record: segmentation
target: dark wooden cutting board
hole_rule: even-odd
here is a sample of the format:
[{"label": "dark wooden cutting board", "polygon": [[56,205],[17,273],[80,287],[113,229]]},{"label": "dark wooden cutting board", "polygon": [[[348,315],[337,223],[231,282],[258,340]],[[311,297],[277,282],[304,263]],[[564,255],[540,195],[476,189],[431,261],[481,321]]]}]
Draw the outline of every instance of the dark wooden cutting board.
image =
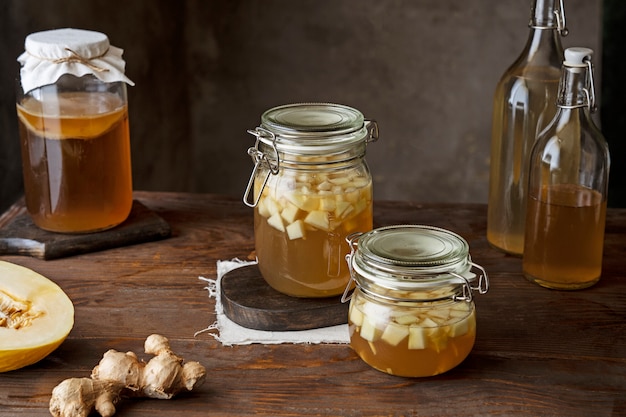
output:
[{"label": "dark wooden cutting board", "polygon": [[258,330],[279,331],[307,330],[347,323],[348,309],[348,303],[341,303],[341,296],[326,298],[298,298],[285,295],[271,288],[263,278],[256,264],[235,269],[225,274],[221,280],[221,299],[225,315],[234,322],[244,327]]},{"label": "dark wooden cutting board", "polygon": [[151,241],[166,238],[171,235],[171,229],[167,222],[138,201],[134,200],[131,212],[127,220],[117,227],[96,233],[78,234],[64,234],[45,231],[35,226],[25,209],[22,200],[9,209],[6,215],[13,215],[0,230],[0,255],[25,255],[47,260],[65,257]]}]

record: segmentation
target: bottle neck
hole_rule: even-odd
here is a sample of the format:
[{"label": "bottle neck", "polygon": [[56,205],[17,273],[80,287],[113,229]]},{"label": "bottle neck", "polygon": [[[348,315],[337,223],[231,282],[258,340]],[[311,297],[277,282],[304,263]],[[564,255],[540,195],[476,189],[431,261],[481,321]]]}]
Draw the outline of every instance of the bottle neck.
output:
[{"label": "bottle neck", "polygon": [[564,65],[562,69],[562,73],[559,85],[557,100],[558,107],[566,109],[581,108],[586,108],[593,111],[595,103],[594,92],[592,86],[592,82],[590,78],[590,68],[582,66],[570,66]]},{"label": "bottle neck", "polygon": [[565,36],[568,33],[564,26],[565,19],[563,9],[558,7],[560,0],[535,0],[531,9],[531,15],[529,25],[530,29],[529,36],[522,59],[527,62],[535,66],[547,66],[556,68],[560,68],[563,60],[563,48],[561,42],[561,36]]},{"label": "bottle neck", "polygon": [[538,66],[550,66],[558,68],[561,66],[563,59],[563,48],[561,42],[560,36],[556,28],[548,29],[543,29],[531,28],[527,44],[525,49],[526,61]]},{"label": "bottle neck", "polygon": [[535,0],[531,8],[531,16],[529,26],[534,29],[557,29],[562,36],[567,36],[568,31],[565,25],[565,16],[563,0]]}]

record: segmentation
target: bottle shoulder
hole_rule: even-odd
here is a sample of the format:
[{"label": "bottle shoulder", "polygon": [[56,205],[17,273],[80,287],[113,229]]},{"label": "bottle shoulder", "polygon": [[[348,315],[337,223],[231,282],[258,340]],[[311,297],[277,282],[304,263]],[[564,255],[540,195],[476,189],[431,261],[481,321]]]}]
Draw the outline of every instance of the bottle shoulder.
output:
[{"label": "bottle shoulder", "polygon": [[591,116],[590,111],[586,108],[558,108],[554,118],[538,135],[535,148],[560,148],[565,146],[569,146],[569,143],[574,141],[580,143],[580,149],[592,150],[602,153],[608,152],[608,143],[601,131],[594,122]]},{"label": "bottle shoulder", "polygon": [[531,29],[525,45],[521,52],[504,73],[503,78],[508,74],[513,74],[541,72],[546,72],[546,69],[552,69],[556,71],[556,77],[559,78],[561,65],[564,57],[564,52],[558,32],[554,29]]},{"label": "bottle shoulder", "polygon": [[527,82],[542,82],[558,84],[560,77],[560,69],[561,68],[547,65],[513,65],[507,69],[501,77],[500,84],[512,83],[516,81]]}]

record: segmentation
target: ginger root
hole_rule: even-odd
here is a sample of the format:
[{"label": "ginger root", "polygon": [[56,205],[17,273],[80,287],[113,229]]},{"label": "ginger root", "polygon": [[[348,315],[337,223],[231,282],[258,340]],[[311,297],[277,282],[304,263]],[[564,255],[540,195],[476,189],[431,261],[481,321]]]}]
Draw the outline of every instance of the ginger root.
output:
[{"label": "ginger root", "polygon": [[49,409],[54,417],[87,417],[94,409],[103,417],[111,417],[115,412],[115,406],[121,397],[145,397],[161,399],[169,399],[184,390],[190,391],[200,386],[205,381],[206,369],[200,363],[192,361],[185,362],[171,350],[168,339],[160,335],[154,334],[145,339],[144,352],[155,356],[146,363],[138,359],[135,353],[112,350],[107,351],[97,366],[93,369],[91,378],[71,378],[62,382],[53,389]]}]

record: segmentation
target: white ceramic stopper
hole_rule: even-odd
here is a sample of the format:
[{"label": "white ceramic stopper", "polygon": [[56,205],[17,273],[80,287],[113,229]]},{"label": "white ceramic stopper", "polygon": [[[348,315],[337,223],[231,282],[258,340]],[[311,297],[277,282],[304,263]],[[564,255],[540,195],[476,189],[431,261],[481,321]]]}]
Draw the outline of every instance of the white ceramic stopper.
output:
[{"label": "white ceramic stopper", "polygon": [[593,49],[582,47],[570,47],[565,50],[565,60],[564,64],[570,66],[586,66],[585,60],[586,58],[590,59],[593,53]]}]

